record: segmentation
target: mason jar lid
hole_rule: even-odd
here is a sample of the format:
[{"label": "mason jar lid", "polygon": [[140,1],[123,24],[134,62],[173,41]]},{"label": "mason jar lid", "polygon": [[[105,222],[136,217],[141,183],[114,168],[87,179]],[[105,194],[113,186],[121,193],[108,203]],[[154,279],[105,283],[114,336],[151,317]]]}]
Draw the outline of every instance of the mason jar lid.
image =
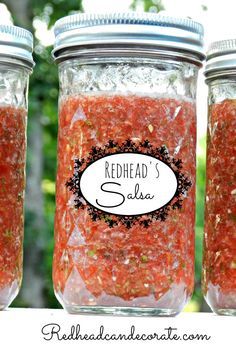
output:
[{"label": "mason jar lid", "polygon": [[[141,49],[147,49],[152,47],[163,55],[176,56],[185,58],[199,64],[204,60],[205,56],[203,52],[203,35],[204,33],[202,25],[188,18],[176,18],[153,13],[149,13],[128,12],[126,13],[100,14],[91,14],[81,13],[72,15],[62,18],[56,22],[54,30],[55,36],[55,43],[53,53],[54,60],[59,60],[68,58],[72,56],[78,56],[82,50],[98,46],[101,48],[108,47],[112,49],[113,47],[129,48],[138,47]],[[77,52],[73,48],[77,47]],[[124,52],[126,50],[120,49]]]},{"label": "mason jar lid", "polygon": [[217,78],[223,76],[229,76],[236,73],[236,39],[230,39],[228,40],[224,40],[213,42],[209,47],[207,54],[207,59],[205,71],[204,73],[207,81],[213,78]]},{"label": "mason jar lid", "polygon": [[31,69],[34,65],[32,54],[33,48],[33,38],[32,34],[28,31],[22,28],[16,26],[10,25],[0,25],[0,61],[12,62],[13,58],[15,64],[23,65]]}]

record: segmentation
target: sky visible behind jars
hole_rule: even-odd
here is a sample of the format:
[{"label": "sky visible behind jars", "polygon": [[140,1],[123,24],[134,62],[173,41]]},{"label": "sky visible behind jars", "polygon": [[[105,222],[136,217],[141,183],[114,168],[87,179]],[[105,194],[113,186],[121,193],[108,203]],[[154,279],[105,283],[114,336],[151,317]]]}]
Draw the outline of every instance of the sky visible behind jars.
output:
[{"label": "sky visible behind jars", "polygon": [[[175,16],[182,16],[189,17],[203,24],[205,29],[205,43],[206,47],[213,41],[223,39],[236,38],[236,27],[235,22],[236,4],[236,0],[226,0],[222,1],[212,0],[162,0],[165,10],[163,14],[167,14]],[[104,12],[119,12],[130,10],[131,0],[83,0],[83,5],[85,12],[95,12],[99,13]],[[204,82],[203,69],[200,70],[199,78],[197,106],[198,124],[198,133],[200,139],[206,132],[207,114],[207,88]],[[36,19],[34,22],[37,37],[41,40],[42,44],[47,45],[53,44],[54,39],[53,30],[48,31],[46,23],[44,23]],[[11,17],[5,6],[5,5],[0,4],[0,12],[5,15],[1,15],[1,24],[7,23],[11,22]],[[140,0],[140,4],[137,9],[142,11],[143,7],[142,0]]]}]

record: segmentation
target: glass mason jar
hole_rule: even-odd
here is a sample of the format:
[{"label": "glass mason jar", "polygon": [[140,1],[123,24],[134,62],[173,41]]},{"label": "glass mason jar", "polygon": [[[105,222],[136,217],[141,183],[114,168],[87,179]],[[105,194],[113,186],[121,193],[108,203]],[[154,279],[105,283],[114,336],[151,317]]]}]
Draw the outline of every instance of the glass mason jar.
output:
[{"label": "glass mason jar", "polygon": [[33,67],[32,52],[33,39],[31,33],[19,27],[0,25],[0,310],[4,309],[11,303],[18,293],[21,284],[22,272],[23,236],[24,219],[23,210],[24,205],[25,171],[26,133],[27,99],[28,83],[29,75]]},{"label": "glass mason jar", "polygon": [[53,54],[59,65],[60,91],[59,108],[58,161],[56,191],[55,246],[53,268],[53,277],[55,293],[61,304],[71,313],[83,312],[143,315],[174,315],[181,311],[193,291],[194,279],[195,166],[196,132],[195,103],[197,74],[203,58],[202,47],[202,26],[188,19],[167,18],[154,14],[134,14],[94,15],[83,14],[73,15],[59,20],[55,26],[56,42]]},{"label": "glass mason jar", "polygon": [[236,315],[236,40],[214,42],[209,49],[205,74],[207,83],[209,87],[209,95],[208,102],[209,106],[208,121],[207,150],[207,169],[205,215],[204,254],[203,267],[203,291],[207,302],[214,312],[225,315]]}]

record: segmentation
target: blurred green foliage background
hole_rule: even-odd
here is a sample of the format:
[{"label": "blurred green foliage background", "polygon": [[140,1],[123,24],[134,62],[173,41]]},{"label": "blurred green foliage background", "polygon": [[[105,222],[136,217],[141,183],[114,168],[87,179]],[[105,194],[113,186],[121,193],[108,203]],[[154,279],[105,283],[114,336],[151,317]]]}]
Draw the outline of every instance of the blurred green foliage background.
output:
[{"label": "blurred green foliage background", "polygon": [[[57,67],[53,62],[51,56],[52,46],[45,47],[36,36],[34,57],[36,66],[30,80],[29,99],[28,144],[25,229],[24,276],[21,292],[12,306],[37,307],[60,307],[54,295],[51,276],[54,238],[53,237],[53,230],[55,203],[56,148],[57,142],[57,115],[58,81]],[[21,26],[35,33],[35,27],[34,23],[38,20],[45,23],[50,29],[57,19],[66,15],[83,10],[82,1],[74,0],[6,0],[1,3],[4,3],[12,14],[14,24]],[[202,248],[202,240],[204,209],[205,163],[205,142],[203,138],[199,144],[197,179],[197,208],[196,231],[196,287],[192,300],[186,308],[187,311],[208,310],[200,291]],[[144,0],[144,7],[146,11],[159,11],[164,9],[160,0]],[[131,6],[134,10],[140,1],[136,0]]]}]

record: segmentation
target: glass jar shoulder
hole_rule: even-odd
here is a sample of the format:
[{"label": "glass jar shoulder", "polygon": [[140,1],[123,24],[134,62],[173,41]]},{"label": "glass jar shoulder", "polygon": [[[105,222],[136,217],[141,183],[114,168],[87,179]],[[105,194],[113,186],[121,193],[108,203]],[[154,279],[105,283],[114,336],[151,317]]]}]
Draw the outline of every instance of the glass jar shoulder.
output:
[{"label": "glass jar shoulder", "polygon": [[28,86],[29,74],[30,74],[28,69],[20,66],[12,66],[0,61],[0,83],[1,87],[0,92],[0,104],[1,108],[10,107],[14,108],[27,110],[28,104],[28,98],[27,100],[28,92]]},{"label": "glass jar shoulder", "polygon": [[197,76],[198,68],[190,63],[164,59],[124,58],[117,59],[113,58],[99,59],[84,60],[74,59],[65,61],[59,65],[60,95],[61,97],[78,94],[94,94],[98,93],[123,94],[140,94],[154,97],[158,96],[172,98],[187,98],[191,100],[195,100],[196,94],[196,90],[195,85]]}]

